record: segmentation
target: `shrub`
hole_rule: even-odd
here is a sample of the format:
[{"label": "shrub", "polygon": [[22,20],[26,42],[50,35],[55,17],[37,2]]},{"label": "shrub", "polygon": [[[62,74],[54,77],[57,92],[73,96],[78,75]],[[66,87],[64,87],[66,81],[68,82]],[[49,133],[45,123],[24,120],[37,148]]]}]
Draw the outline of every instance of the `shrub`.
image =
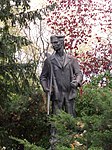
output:
[{"label": "shrub", "polygon": [[99,87],[98,85],[100,81],[101,81],[103,76],[102,75],[96,78],[93,78],[91,82],[83,86],[83,93],[82,95],[78,95],[76,102],[76,112],[77,116],[78,117],[74,118],[70,115],[65,113],[66,112],[61,112],[57,115],[56,116],[54,115],[51,119],[51,123],[56,127],[57,131],[56,138],[57,136],[57,150],[59,146],[60,147],[64,147],[63,146],[69,149],[73,149],[80,150],[88,150],[110,150],[112,145],[111,136],[112,138],[111,125],[111,110],[112,102],[111,104],[112,96],[111,79],[109,75],[110,74],[105,74],[105,78],[107,78],[108,82],[105,87]]},{"label": "shrub", "polygon": [[34,143],[38,146],[47,147],[49,146],[48,140],[49,142],[49,125],[47,124],[47,120],[45,103],[45,99],[41,90],[38,89],[37,93],[30,95],[25,96],[23,95],[18,95],[16,94],[12,96],[12,101],[11,101],[8,103],[6,108],[1,117],[0,132],[0,144],[2,147],[4,146],[9,150],[13,148],[15,150],[20,149],[24,149],[18,147],[24,147],[22,146],[13,140],[12,141],[9,137],[11,136],[16,137],[22,140],[25,139],[32,143]]}]

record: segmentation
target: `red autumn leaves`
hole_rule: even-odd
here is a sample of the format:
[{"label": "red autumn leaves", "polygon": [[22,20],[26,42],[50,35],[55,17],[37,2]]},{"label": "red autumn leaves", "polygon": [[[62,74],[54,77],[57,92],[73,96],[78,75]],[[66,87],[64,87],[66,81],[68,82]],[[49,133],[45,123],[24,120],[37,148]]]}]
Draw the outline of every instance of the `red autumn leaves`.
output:
[{"label": "red autumn leaves", "polygon": [[[101,39],[106,38],[104,39],[109,40],[108,38],[109,33],[112,31],[111,26],[111,9],[110,4],[111,6],[111,0],[98,0],[100,1],[94,0],[55,0],[56,4],[57,4],[53,11],[48,11],[47,22],[48,26],[51,27],[51,30],[53,34],[62,34],[66,36],[65,41],[65,47],[67,51],[78,57],[82,69],[84,74],[87,76],[91,76],[91,74],[96,74],[104,72],[107,68],[108,64],[111,60],[111,55],[112,53],[111,48],[112,44],[110,40],[105,44],[106,42]],[[80,47],[82,44],[89,45],[90,49],[86,50],[84,49],[81,53],[80,51]],[[52,4],[54,1],[49,0],[49,4]],[[90,54],[92,50],[92,55],[90,55]],[[91,43],[90,45],[90,41],[92,41]]]}]

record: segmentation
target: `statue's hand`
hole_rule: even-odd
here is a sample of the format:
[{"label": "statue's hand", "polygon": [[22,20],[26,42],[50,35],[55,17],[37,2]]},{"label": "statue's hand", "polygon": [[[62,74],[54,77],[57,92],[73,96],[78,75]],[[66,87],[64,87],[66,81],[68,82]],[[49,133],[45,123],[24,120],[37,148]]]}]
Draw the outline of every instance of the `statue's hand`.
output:
[{"label": "statue's hand", "polygon": [[48,88],[44,88],[44,92],[47,93],[50,91]]},{"label": "statue's hand", "polygon": [[73,88],[77,88],[78,86],[78,82],[75,80],[74,79],[71,83],[71,87]]}]

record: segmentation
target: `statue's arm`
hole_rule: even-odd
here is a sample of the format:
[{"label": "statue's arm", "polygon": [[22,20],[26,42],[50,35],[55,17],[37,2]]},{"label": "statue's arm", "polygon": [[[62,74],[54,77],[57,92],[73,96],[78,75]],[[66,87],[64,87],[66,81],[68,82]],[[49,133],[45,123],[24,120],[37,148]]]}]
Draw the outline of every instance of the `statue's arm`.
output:
[{"label": "statue's arm", "polygon": [[50,68],[49,67],[49,62],[47,58],[44,63],[40,77],[40,82],[44,91],[45,92],[49,92],[49,84],[48,86],[49,82],[49,72]]},{"label": "statue's arm", "polygon": [[80,69],[80,67],[78,62],[74,57],[72,62],[73,72],[73,79],[72,84],[73,82],[74,86],[79,87],[81,86],[83,78],[83,75]]}]

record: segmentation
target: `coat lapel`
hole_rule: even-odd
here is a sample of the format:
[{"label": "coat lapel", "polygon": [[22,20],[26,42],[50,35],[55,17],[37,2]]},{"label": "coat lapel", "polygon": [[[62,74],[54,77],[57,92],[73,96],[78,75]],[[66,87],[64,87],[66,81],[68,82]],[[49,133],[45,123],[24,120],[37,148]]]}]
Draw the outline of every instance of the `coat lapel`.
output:
[{"label": "coat lapel", "polygon": [[66,54],[65,53],[65,58],[63,66],[62,66],[55,55],[56,54],[54,54],[51,59],[51,62],[60,68],[62,68],[66,67],[67,64],[71,61],[71,57]]},{"label": "coat lapel", "polygon": [[71,61],[70,55],[69,57],[66,53],[65,55],[65,59],[63,68],[64,67]]},{"label": "coat lapel", "polygon": [[60,68],[62,68],[62,67],[55,55],[56,54],[54,54],[51,59],[51,61],[52,63]]}]

